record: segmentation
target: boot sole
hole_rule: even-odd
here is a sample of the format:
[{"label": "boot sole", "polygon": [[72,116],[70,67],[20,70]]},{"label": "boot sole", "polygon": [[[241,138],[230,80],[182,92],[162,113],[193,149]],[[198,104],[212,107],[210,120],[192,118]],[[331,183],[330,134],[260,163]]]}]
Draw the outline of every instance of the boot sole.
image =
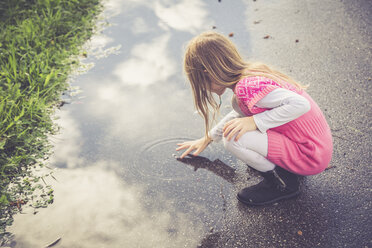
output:
[{"label": "boot sole", "polygon": [[292,198],[299,195],[300,193],[299,189],[298,191],[292,193],[281,197],[279,197],[270,201],[259,203],[257,203],[246,201],[240,198],[238,194],[237,197],[237,199],[241,202],[247,205],[256,206],[260,206],[275,203],[279,201],[287,199]]}]

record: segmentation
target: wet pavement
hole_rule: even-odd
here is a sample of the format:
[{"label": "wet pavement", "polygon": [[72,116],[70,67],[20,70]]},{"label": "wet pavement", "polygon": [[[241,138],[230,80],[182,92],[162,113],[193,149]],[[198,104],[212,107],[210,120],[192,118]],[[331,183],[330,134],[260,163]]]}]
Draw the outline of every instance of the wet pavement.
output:
[{"label": "wet pavement", "polygon": [[[371,2],[366,0],[350,1],[275,1],[271,0],[243,1],[210,1],[188,0],[126,1],[112,0],[107,3],[104,21],[110,23],[91,40],[88,58],[83,62],[95,64],[87,73],[75,76],[71,80],[72,89],[65,98],[67,103],[57,112],[61,133],[51,139],[56,149],[50,163],[58,169],[54,174],[58,181],[50,180],[55,190],[55,203],[34,215],[29,208],[16,216],[14,225],[9,229],[14,235],[13,247],[43,247],[61,238],[54,247],[272,247],[372,247],[371,194],[371,63],[372,33]],[[240,188],[259,182],[259,178],[242,163],[234,158],[219,144],[211,144],[201,157],[177,160],[176,143],[200,137],[203,133],[203,121],[194,111],[191,90],[182,72],[183,49],[187,41],[200,32],[214,28],[225,35],[233,33],[232,39],[237,45],[244,57],[274,65],[310,87],[308,91],[324,110],[334,134],[334,156],[329,169],[319,175],[307,177],[302,181],[302,194],[297,198],[266,207],[247,207],[239,203],[235,196]],[[231,93],[223,95],[222,114],[228,112]]]}]

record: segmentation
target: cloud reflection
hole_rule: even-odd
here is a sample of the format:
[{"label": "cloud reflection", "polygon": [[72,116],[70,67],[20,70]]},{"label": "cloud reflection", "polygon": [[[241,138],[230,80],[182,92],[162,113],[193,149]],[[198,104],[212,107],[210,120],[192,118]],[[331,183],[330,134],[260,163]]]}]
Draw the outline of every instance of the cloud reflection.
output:
[{"label": "cloud reflection", "polygon": [[153,10],[156,15],[159,19],[158,25],[164,29],[172,28],[179,31],[183,31],[193,33],[197,32],[207,25],[212,26],[213,24],[211,20],[208,20],[208,12],[206,8],[206,4],[200,0],[180,0],[182,1],[166,0],[149,1],[141,0],[129,0],[125,1],[119,0],[111,0],[105,2],[105,12],[112,16],[117,15],[122,11],[129,12],[138,7],[147,8]]},{"label": "cloud reflection", "polygon": [[132,25],[131,29],[134,34],[141,34],[149,32],[151,29],[146,22],[144,18],[140,17],[136,17],[133,21],[133,27]]},{"label": "cloud reflection", "polygon": [[208,13],[205,7],[205,3],[199,0],[183,0],[176,4],[171,4],[175,1],[158,1],[154,3],[154,10],[156,14],[162,22],[164,22],[159,25],[165,26],[161,24],[165,23],[170,27],[177,30],[195,33],[208,23],[207,20]]},{"label": "cloud reflection", "polygon": [[106,120],[110,120],[107,124],[106,129],[110,134],[111,137],[116,137],[122,140],[126,143],[132,140],[138,142],[138,138],[147,139],[154,135],[159,136],[169,135],[169,123],[180,123],[188,119],[187,115],[180,114],[180,109],[185,113],[189,111],[188,115],[192,114],[192,109],[188,110],[185,107],[188,104],[192,104],[192,100],[188,91],[179,91],[175,83],[162,82],[161,87],[136,88],[129,88],[117,83],[112,83],[105,85],[97,86],[92,94],[96,96],[88,106],[91,110],[86,110],[99,119]]},{"label": "cloud reflection", "polygon": [[57,114],[58,118],[55,123],[61,128],[60,132],[56,135],[49,137],[53,145],[53,150],[54,154],[50,159],[50,163],[58,167],[62,167],[73,168],[80,166],[84,163],[84,159],[80,155],[81,147],[81,143],[82,139],[80,130],[76,120],[73,118],[69,112],[64,110],[60,110]]},{"label": "cloud reflection", "polygon": [[105,10],[105,14],[110,17],[115,16],[119,14],[123,11],[129,11],[139,6],[151,6],[151,1],[143,0],[125,0],[127,1],[119,0],[105,0],[103,2]]},{"label": "cloud reflection", "polygon": [[[130,167],[116,162],[99,162],[87,165],[87,161],[81,157],[82,137],[78,119],[73,119],[69,111],[60,111],[58,123],[63,129],[60,134],[53,138],[56,151],[51,162],[63,168],[53,174],[59,182],[52,182],[55,193],[55,203],[37,214],[17,215],[13,226],[8,230],[15,234],[18,247],[42,247],[61,237],[59,247],[196,247],[203,232],[203,224],[198,222],[197,218],[178,211],[169,199],[159,196],[153,196],[156,204],[147,207],[143,200],[148,198],[142,185],[131,185],[118,176],[115,171]],[[110,120],[106,128],[112,137],[118,137],[125,141],[152,134],[163,136],[169,133],[169,123],[182,123],[190,114],[184,105],[192,103],[189,91],[180,90],[173,82],[169,82],[180,69],[180,65],[172,58],[169,46],[173,33],[164,30],[149,42],[136,40],[136,44],[131,50],[129,58],[114,67],[113,74],[119,80],[91,83],[87,93],[88,97],[83,108],[97,119]],[[147,22],[140,16],[129,22],[134,24],[132,31],[134,35],[146,33],[161,24],[168,29],[194,33],[208,23],[208,14],[202,1],[196,0],[182,0],[175,4],[171,1],[117,0],[106,1],[106,12],[114,14],[140,7],[153,10],[157,18],[154,23]],[[116,41],[106,36],[102,35],[92,39],[92,49],[101,50]],[[180,117],[180,108],[185,115]],[[204,207],[197,205],[195,209]],[[164,84],[157,88],[158,83]]]},{"label": "cloud reflection", "polygon": [[176,63],[169,57],[169,53],[167,47],[170,35],[164,35],[154,39],[150,42],[137,45],[132,49],[130,59],[119,64],[114,71],[114,73],[121,81],[124,84],[143,86],[148,86],[148,85],[167,80],[174,72]]},{"label": "cloud reflection", "polygon": [[105,35],[101,34],[96,34],[89,40],[90,46],[91,44],[91,49],[102,49],[110,43],[113,42],[113,39]]},{"label": "cloud reflection", "polygon": [[114,40],[106,35],[102,34],[95,34],[85,45],[88,50],[90,50],[89,55],[89,56],[93,56],[97,58],[101,58],[106,57],[111,54],[117,54],[120,52],[118,52],[121,47],[121,45],[112,46],[108,47],[108,45],[112,43]]},{"label": "cloud reflection", "polygon": [[[143,202],[144,194],[144,188],[127,184],[121,179],[117,175],[111,168],[120,166],[112,162],[99,162],[89,167],[74,169],[61,169],[54,174],[60,183],[54,181],[55,197],[55,203],[37,214],[16,215],[15,224],[10,231],[14,233],[17,241],[17,247],[43,247],[60,237],[62,238],[59,247],[87,247],[91,248],[98,247],[196,247],[202,233],[201,225],[193,224],[190,219],[184,214],[176,212],[168,200],[157,197],[158,204],[153,204],[150,211]],[[159,209],[153,207],[160,203]]]}]

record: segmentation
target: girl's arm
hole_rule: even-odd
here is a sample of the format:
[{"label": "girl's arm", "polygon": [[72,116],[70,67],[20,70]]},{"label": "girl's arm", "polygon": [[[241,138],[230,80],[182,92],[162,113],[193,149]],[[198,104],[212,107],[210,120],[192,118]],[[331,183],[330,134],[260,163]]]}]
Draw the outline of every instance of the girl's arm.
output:
[{"label": "girl's arm", "polygon": [[212,139],[213,141],[218,142],[222,139],[223,133],[223,129],[226,123],[231,120],[236,118],[241,117],[240,114],[233,110],[227,114],[219,123],[210,130],[209,135]]},{"label": "girl's arm", "polygon": [[255,115],[253,116],[255,124],[260,131],[264,133],[269,129],[275,127],[280,126],[293,120],[308,112],[311,108],[309,101],[304,97],[292,91],[286,89],[280,88],[281,89],[276,89],[269,93],[259,101],[257,102],[256,106],[262,108],[271,108],[271,109]]},{"label": "girl's arm", "polygon": [[187,150],[180,156],[181,159],[188,155],[190,153],[195,150],[196,151],[192,154],[195,156],[199,155],[209,144],[209,143],[213,141],[217,141],[221,140],[223,133],[223,128],[226,122],[233,119],[237,118],[240,116],[237,112],[233,110],[224,117],[215,127],[210,130],[209,134],[210,138],[203,137],[199,139],[185,142],[177,144],[178,148],[175,150],[177,151],[185,149]]}]

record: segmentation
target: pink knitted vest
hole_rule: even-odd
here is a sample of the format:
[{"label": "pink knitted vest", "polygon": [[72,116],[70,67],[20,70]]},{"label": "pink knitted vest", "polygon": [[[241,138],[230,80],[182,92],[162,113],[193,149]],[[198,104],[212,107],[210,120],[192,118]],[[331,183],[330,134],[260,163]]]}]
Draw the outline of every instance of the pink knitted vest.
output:
[{"label": "pink knitted vest", "polygon": [[285,88],[295,92],[303,96],[310,102],[311,108],[307,113],[292,121],[278,127],[267,130],[268,138],[268,152],[267,159],[279,166],[294,173],[302,175],[311,175],[320,173],[327,167],[331,159],[333,148],[331,132],[326,120],[321,110],[311,97],[304,90],[298,90],[292,85],[281,80],[280,84],[270,79],[263,77],[248,77],[239,81],[236,85],[234,90],[238,104],[241,110],[247,117],[267,110],[254,105],[267,94],[273,90],[279,88]]}]

